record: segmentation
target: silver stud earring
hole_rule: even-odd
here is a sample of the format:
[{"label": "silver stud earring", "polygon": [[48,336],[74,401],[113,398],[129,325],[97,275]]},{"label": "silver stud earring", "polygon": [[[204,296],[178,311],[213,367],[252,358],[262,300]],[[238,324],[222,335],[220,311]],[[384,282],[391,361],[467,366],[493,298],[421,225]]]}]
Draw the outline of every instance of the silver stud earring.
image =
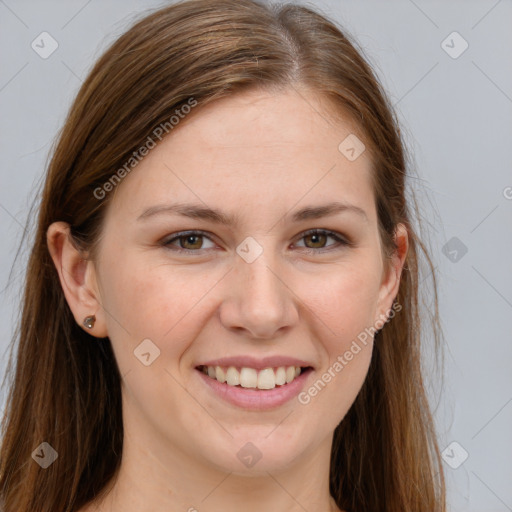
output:
[{"label": "silver stud earring", "polygon": [[91,315],[84,318],[83,323],[84,326],[90,329],[92,329],[94,326],[96,319],[95,315]]}]

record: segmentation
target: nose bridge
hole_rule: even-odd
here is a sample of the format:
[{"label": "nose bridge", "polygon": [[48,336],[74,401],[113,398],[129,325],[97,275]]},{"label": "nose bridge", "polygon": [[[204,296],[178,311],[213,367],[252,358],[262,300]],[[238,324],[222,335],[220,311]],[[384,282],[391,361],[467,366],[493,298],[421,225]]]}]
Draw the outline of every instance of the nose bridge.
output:
[{"label": "nose bridge", "polygon": [[276,257],[270,243],[264,244],[253,239],[247,239],[238,246],[234,270],[231,274],[231,279],[228,293],[229,298],[224,305],[222,318],[226,327],[247,329],[254,337],[272,337],[276,331],[295,322],[298,316],[295,312],[293,295],[279,274],[281,266]]},{"label": "nose bridge", "polygon": [[235,262],[236,272],[240,279],[264,292],[270,286],[271,288],[275,286],[276,277],[277,269],[279,265],[277,261],[272,243],[272,236],[265,236],[261,235],[257,240],[251,236],[246,237],[238,246],[236,250],[238,257]]},{"label": "nose bridge", "polygon": [[266,257],[262,254],[254,262],[250,263],[243,261],[238,262],[238,267],[240,270],[239,276],[244,290],[243,294],[251,302],[255,305],[258,303],[276,305],[281,302],[282,282],[277,278],[278,271],[276,267],[274,259],[270,257]]}]

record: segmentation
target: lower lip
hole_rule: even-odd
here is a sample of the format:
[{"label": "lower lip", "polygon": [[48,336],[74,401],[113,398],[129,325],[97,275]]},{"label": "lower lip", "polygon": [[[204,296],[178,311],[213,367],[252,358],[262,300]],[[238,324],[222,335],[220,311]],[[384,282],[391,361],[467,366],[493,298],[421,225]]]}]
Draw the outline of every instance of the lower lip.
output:
[{"label": "lower lip", "polygon": [[237,386],[231,386],[225,383],[221,383],[205,374],[200,370],[196,370],[204,383],[220,397],[231,404],[242,408],[254,410],[265,410],[279,407],[297,396],[303,388],[306,380],[312,371],[310,367],[291,382],[287,384],[268,390],[261,390],[253,388],[245,388]]}]

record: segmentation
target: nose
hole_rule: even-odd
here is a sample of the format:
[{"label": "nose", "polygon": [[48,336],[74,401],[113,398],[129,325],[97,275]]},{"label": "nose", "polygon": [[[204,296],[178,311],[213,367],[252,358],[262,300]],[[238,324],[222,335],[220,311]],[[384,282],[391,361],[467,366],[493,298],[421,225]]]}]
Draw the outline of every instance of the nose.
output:
[{"label": "nose", "polygon": [[226,329],[238,331],[245,331],[251,338],[270,339],[277,337],[297,323],[299,317],[297,305],[298,300],[286,279],[283,272],[274,260],[265,257],[265,250],[255,261],[249,263],[240,258],[236,260],[234,269],[228,274],[229,278],[225,284],[226,295],[220,307],[220,319]]}]

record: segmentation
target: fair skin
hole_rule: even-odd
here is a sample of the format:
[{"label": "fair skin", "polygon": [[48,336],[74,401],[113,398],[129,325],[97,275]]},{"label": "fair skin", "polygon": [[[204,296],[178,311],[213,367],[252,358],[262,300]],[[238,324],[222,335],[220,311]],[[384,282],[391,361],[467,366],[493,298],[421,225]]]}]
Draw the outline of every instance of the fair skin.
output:
[{"label": "fair skin", "polygon": [[[104,499],[81,510],[91,512],[176,512],[338,511],[329,493],[329,461],[333,432],[352,405],[367,374],[374,342],[372,338],[308,404],[300,403],[296,396],[277,406],[258,411],[229,403],[205,383],[208,378],[196,368],[200,363],[222,357],[250,355],[257,359],[275,355],[299,358],[312,366],[301,389],[306,391],[348,350],[358,335],[388,314],[396,296],[407,247],[407,231],[399,224],[395,239],[398,249],[387,268],[384,264],[370,177],[371,163],[368,150],[351,162],[338,149],[339,143],[355,130],[347,121],[334,123],[321,113],[326,106],[310,94],[291,89],[280,94],[257,91],[232,96],[205,107],[181,123],[118,185],[108,208],[97,262],[83,260],[69,241],[66,223],[56,222],[48,229],[48,243],[68,303],[79,325],[87,315],[96,314],[96,324],[87,332],[97,337],[109,336],[122,377],[124,443],[120,473]],[[213,208],[239,217],[239,224],[231,226],[164,212],[137,220],[146,209],[156,205],[180,202]],[[293,221],[292,214],[306,206],[319,206],[338,200],[359,207],[364,213],[348,209],[330,216]],[[161,353],[146,367],[133,352],[147,338]],[[248,236],[255,240],[263,252],[250,264],[236,250]],[[236,455],[249,441],[261,457],[251,468]],[[328,235],[303,235],[312,228],[331,230],[353,243],[345,246]],[[208,235],[185,235],[171,242],[172,235],[187,230],[203,230]]]}]

